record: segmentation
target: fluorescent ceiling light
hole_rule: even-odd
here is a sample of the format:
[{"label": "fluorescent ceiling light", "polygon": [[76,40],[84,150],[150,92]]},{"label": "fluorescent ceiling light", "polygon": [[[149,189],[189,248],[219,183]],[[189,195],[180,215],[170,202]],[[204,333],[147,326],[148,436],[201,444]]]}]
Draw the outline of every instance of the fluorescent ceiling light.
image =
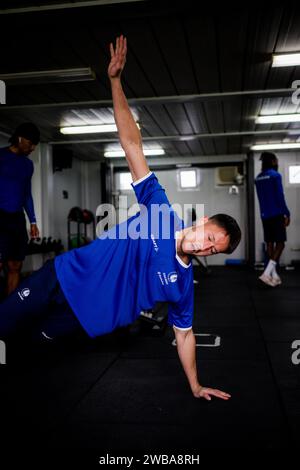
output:
[{"label": "fluorescent ceiling light", "polygon": [[0,79],[6,82],[11,85],[19,85],[23,84],[60,82],[65,82],[90,81],[95,79],[95,74],[93,70],[89,68],[56,69],[50,70],[34,71],[15,73],[0,74]]},{"label": "fluorescent ceiling light", "polygon": [[278,67],[295,66],[300,65],[300,53],[293,53],[289,54],[279,54],[273,55],[272,67]]},{"label": "fluorescent ceiling light", "polygon": [[300,113],[296,113],[292,114],[286,114],[268,115],[258,116],[255,121],[256,124],[266,124],[279,123],[300,122]]},{"label": "fluorescent ceiling light", "polygon": [[[117,132],[117,128],[116,124],[99,124],[95,125],[72,126],[71,126],[59,128],[61,133],[66,135],[81,134],[100,133],[104,133]],[[139,123],[136,123],[138,128],[140,129],[140,127]]]},{"label": "fluorescent ceiling light", "polygon": [[117,126],[114,124],[101,124],[99,125],[92,125],[76,126],[64,127],[60,128],[60,132],[67,135],[78,134],[100,133],[118,132],[117,131]]},{"label": "fluorescent ceiling light", "polygon": [[300,147],[300,142],[296,142],[298,143],[284,143],[264,144],[256,144],[252,146],[251,145],[251,150],[257,151],[266,150],[278,150],[283,149],[281,150],[288,149],[299,149]]},{"label": "fluorescent ceiling light", "polygon": [[[125,152],[121,150],[112,150],[110,151],[106,151],[104,152],[104,156],[107,158],[121,157],[125,157]],[[143,150],[144,155],[147,156],[164,155],[165,153],[166,152],[162,149],[147,149]]]}]

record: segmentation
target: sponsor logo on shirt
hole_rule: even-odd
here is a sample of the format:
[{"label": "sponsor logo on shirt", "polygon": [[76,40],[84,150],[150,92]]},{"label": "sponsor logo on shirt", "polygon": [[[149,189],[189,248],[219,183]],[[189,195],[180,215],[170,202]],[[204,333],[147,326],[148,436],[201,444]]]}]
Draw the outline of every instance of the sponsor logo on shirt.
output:
[{"label": "sponsor logo on shirt", "polygon": [[270,175],[267,175],[263,176],[258,176],[256,179],[257,181],[269,179],[272,177]]},{"label": "sponsor logo on shirt", "polygon": [[157,253],[159,250],[159,248],[153,234],[151,234],[151,238],[154,248],[154,249]]},{"label": "sponsor logo on shirt", "polygon": [[18,292],[18,294],[21,299],[22,300],[23,300],[30,295],[30,289],[28,288],[23,288],[21,292]]},{"label": "sponsor logo on shirt", "polygon": [[169,284],[170,283],[175,283],[177,280],[178,276],[177,272],[171,272],[167,274],[168,273],[158,271],[157,274],[159,278],[162,285],[164,286]]}]

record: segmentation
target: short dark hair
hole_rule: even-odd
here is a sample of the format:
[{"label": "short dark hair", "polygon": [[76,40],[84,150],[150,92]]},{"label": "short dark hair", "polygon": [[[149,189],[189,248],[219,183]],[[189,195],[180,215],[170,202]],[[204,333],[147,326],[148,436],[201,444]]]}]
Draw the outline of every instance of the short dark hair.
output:
[{"label": "short dark hair", "polygon": [[34,123],[30,122],[26,122],[17,126],[17,127],[13,133],[9,140],[12,144],[13,145],[17,144],[18,140],[18,137],[23,137],[29,140],[35,145],[39,144],[40,138],[40,132],[38,128]]},{"label": "short dark hair", "polygon": [[229,244],[227,250],[223,253],[230,254],[236,249],[240,242],[241,238],[241,232],[240,228],[238,224],[234,218],[226,214],[217,214],[210,217],[209,218],[210,221],[215,224],[219,227],[223,229],[229,237]]},{"label": "short dark hair", "polygon": [[263,152],[261,155],[260,159],[262,162],[262,171],[269,170],[267,169],[271,169],[274,167],[273,162],[277,160],[277,158],[275,154],[271,152]]}]

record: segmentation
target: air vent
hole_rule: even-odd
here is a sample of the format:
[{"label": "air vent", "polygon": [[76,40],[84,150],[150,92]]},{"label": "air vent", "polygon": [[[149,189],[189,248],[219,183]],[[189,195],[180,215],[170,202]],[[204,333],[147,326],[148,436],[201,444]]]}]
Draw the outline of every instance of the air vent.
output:
[{"label": "air vent", "polygon": [[215,171],[215,184],[218,186],[223,186],[236,184],[238,175],[238,167],[236,166],[226,166],[222,167],[217,167]]}]

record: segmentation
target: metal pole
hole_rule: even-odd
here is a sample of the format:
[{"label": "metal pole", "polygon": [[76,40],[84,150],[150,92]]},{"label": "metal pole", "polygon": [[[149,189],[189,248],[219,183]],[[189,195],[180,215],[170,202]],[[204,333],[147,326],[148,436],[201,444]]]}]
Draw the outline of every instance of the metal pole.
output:
[{"label": "metal pole", "polygon": [[247,228],[248,256],[248,263],[250,266],[254,266],[255,260],[255,208],[254,204],[255,192],[254,185],[255,187],[254,176],[254,155],[252,151],[247,154],[246,167],[247,172],[246,179],[247,203],[248,212],[247,210]]}]

